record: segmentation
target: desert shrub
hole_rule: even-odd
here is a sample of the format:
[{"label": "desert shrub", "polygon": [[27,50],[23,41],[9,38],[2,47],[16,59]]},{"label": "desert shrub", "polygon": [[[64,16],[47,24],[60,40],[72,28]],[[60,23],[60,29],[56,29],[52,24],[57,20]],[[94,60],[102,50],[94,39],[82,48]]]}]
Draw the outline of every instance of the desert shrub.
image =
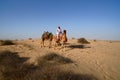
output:
[{"label": "desert shrub", "polygon": [[89,44],[91,42],[89,42],[84,38],[80,38],[76,41],[79,43],[85,44]]},{"label": "desert shrub", "polygon": [[22,78],[24,77],[29,70],[27,69],[30,69],[26,66],[22,64],[29,58],[21,58],[16,54],[18,53],[7,51],[2,51],[4,52],[0,52],[0,75],[1,73],[0,77],[3,78],[0,80],[24,80]]},{"label": "desert shrub", "polygon": [[17,39],[15,39],[15,41],[20,41]]},{"label": "desert shrub", "polygon": [[73,63],[73,61],[71,59],[67,58],[64,57],[55,53],[51,53],[47,54],[45,56],[39,57],[38,56],[37,61],[38,65],[42,65],[45,64],[49,65],[50,64],[51,65],[52,64],[56,65],[54,64],[60,64]]},{"label": "desert shrub", "polygon": [[51,66],[47,67],[45,67],[41,69],[37,69],[31,74],[27,76],[26,76],[25,80],[97,80],[94,76],[85,74],[78,74],[74,72],[69,70],[67,71],[65,71],[59,67]]},{"label": "desert shrub", "polygon": [[72,39],[75,39],[73,36]]},{"label": "desert shrub", "polygon": [[98,40],[93,40],[95,42]]},{"label": "desert shrub", "polygon": [[112,41],[109,41],[109,43],[112,43]]},{"label": "desert shrub", "polygon": [[3,40],[0,40],[0,47],[2,44]]},{"label": "desert shrub", "polygon": [[28,38],[28,40],[32,40],[32,38]]},{"label": "desert shrub", "polygon": [[3,40],[0,40],[0,42],[3,42]]},{"label": "desert shrub", "polygon": [[1,43],[1,45],[15,45],[15,43],[11,40],[2,40]]},{"label": "desert shrub", "polygon": [[0,65],[4,65],[6,68],[9,63],[11,67],[12,65],[12,68],[14,64],[15,65],[20,62],[20,59],[18,55],[16,54],[18,53],[7,51],[2,51],[4,52],[0,52]]},{"label": "desert shrub", "polygon": [[66,73],[61,70],[60,69],[60,68],[52,66],[48,66],[50,67],[45,67],[41,69],[37,69],[31,77],[31,80],[41,80],[39,79],[44,80],[63,80],[65,79],[61,79],[59,78],[66,77],[66,76],[62,74],[64,74]]},{"label": "desert shrub", "polygon": [[34,49],[33,45],[31,45],[26,43],[22,43],[22,45],[30,50]]}]

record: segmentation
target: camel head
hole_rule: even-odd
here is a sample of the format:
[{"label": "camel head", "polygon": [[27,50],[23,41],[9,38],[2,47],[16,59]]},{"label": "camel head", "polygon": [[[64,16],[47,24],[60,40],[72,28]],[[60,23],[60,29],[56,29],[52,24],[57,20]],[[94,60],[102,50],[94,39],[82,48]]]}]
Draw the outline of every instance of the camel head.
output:
[{"label": "camel head", "polygon": [[66,30],[63,30],[63,33],[66,34]]}]

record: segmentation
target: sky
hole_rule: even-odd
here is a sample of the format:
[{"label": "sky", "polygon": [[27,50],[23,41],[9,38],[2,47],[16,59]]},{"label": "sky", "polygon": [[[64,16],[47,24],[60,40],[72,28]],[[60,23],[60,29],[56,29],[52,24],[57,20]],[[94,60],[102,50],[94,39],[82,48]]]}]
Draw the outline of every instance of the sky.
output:
[{"label": "sky", "polygon": [[79,38],[83,37],[87,39],[91,39],[108,40],[120,40],[120,0],[0,0],[0,39],[17,39],[36,38],[40,38],[43,32],[46,31],[52,32],[55,36],[56,32],[56,29],[59,25],[62,29],[62,30],[66,29],[67,31],[67,37],[70,38]]}]

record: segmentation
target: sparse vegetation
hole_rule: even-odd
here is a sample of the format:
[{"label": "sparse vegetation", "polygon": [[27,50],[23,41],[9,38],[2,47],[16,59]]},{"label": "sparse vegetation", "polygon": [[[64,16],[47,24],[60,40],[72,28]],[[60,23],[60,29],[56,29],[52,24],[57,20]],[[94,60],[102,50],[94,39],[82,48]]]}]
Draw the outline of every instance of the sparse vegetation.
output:
[{"label": "sparse vegetation", "polygon": [[28,38],[28,40],[32,40],[32,38]]},{"label": "sparse vegetation", "polygon": [[95,42],[98,40],[93,40]]},{"label": "sparse vegetation", "polygon": [[75,39],[73,36],[72,39]]},{"label": "sparse vegetation", "polygon": [[3,40],[0,40],[1,43]]},{"label": "sparse vegetation", "polygon": [[48,66],[54,64],[52,65],[61,64],[73,63],[73,61],[71,59],[67,58],[64,57],[55,53],[48,53],[50,54],[46,54],[45,56],[39,58],[39,56],[37,60],[38,65],[47,65]]},{"label": "sparse vegetation", "polygon": [[91,42],[89,42],[84,38],[80,38],[76,41],[79,43],[84,44],[89,44]]},{"label": "sparse vegetation", "polygon": [[24,58],[23,56],[23,58],[19,57],[17,53],[16,52],[4,51],[2,52],[0,52],[0,72],[1,76],[0,74],[0,80],[23,80],[23,77],[32,69],[27,68],[29,67],[23,64],[28,58]]},{"label": "sparse vegetation", "polygon": [[29,50],[30,50],[34,49],[33,45],[32,45],[25,43],[21,43],[23,46],[29,48]]},{"label": "sparse vegetation", "polygon": [[18,39],[15,39],[15,41],[18,41]]},{"label": "sparse vegetation", "polygon": [[[0,80],[97,80],[94,76],[90,75],[85,75],[77,74],[72,71],[63,71],[65,70],[61,68],[58,66],[54,66],[58,64],[58,63],[61,64],[65,64],[73,62],[73,61],[67,58],[65,58],[59,55],[54,53],[48,54],[44,56],[38,57],[37,62],[38,60],[39,65],[35,65],[26,63],[23,63],[30,58],[23,57],[19,57],[19,55],[17,53],[8,51],[3,51],[5,52],[0,52]],[[42,65],[43,63],[47,63],[46,62],[51,64],[51,61],[53,61],[52,64],[54,65]]]},{"label": "sparse vegetation", "polygon": [[7,45],[15,45],[15,43],[11,40],[2,40],[0,41],[2,46]]}]

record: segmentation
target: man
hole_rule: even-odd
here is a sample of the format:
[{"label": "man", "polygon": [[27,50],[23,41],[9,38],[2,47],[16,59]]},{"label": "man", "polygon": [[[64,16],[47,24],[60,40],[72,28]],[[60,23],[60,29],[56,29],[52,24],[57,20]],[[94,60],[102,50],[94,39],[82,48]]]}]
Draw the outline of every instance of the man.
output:
[{"label": "man", "polygon": [[56,32],[57,36],[57,40],[60,40],[62,33],[62,28],[61,30],[60,26],[58,26]]}]

